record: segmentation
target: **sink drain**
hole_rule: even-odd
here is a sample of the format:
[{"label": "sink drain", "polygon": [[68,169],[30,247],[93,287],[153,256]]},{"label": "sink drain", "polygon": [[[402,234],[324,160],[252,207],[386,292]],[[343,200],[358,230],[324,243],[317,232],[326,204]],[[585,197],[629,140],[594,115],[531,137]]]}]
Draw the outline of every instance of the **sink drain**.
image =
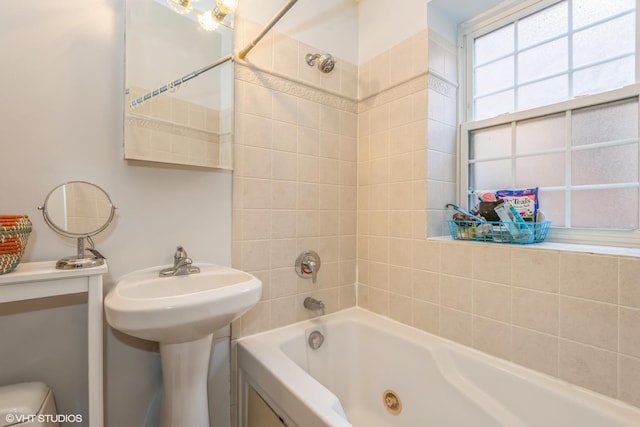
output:
[{"label": "sink drain", "polygon": [[390,390],[386,390],[383,394],[383,403],[387,411],[393,415],[398,415],[402,410],[402,404],[399,397],[394,391]]}]

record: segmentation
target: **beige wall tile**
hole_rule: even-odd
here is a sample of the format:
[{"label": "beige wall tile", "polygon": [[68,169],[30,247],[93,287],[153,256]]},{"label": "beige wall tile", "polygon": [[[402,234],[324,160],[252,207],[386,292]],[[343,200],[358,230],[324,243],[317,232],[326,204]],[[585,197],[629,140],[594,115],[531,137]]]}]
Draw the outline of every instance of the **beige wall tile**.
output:
[{"label": "beige wall tile", "polygon": [[616,351],[618,344],[618,308],[614,305],[567,297],[560,297],[559,312],[559,336],[565,338],[606,349]]},{"label": "beige wall tile", "polygon": [[274,150],[280,150],[290,152],[296,152],[298,136],[297,127],[293,124],[274,121],[272,126],[273,130],[271,139]]},{"label": "beige wall tile", "polygon": [[511,322],[511,290],[509,287],[475,280],[473,282],[473,310],[474,314],[505,322]]},{"label": "beige wall tile", "polygon": [[603,394],[613,397],[617,396],[617,357],[615,353],[589,346],[573,342],[560,339],[559,344],[559,377],[564,380]]},{"label": "beige wall tile", "polygon": [[509,324],[499,322],[481,317],[473,316],[473,347],[489,354],[509,360],[511,359],[511,329]]},{"label": "beige wall tile", "polygon": [[368,305],[368,309],[375,313],[380,314],[385,316],[389,316],[389,292],[381,289],[373,288],[369,288]]},{"label": "beige wall tile", "polygon": [[[270,199],[269,204],[265,207],[270,207],[273,209],[296,209],[297,205],[297,186],[296,182],[280,181],[269,181],[269,193],[258,195],[260,194],[255,194],[247,195],[245,191],[245,199],[249,197],[253,200],[253,198],[257,198],[261,199],[267,197]],[[245,202],[245,207],[250,207],[249,202]],[[256,192],[260,190],[259,188],[255,188]]]},{"label": "beige wall tile", "polygon": [[472,346],[472,314],[446,308],[441,305],[439,314],[440,322],[440,335],[446,338],[468,346]]},{"label": "beige wall tile", "polygon": [[400,295],[393,293],[389,293],[389,316],[393,319],[408,325],[412,323],[413,316],[412,313],[413,306],[411,297]]},{"label": "beige wall tile", "polygon": [[428,302],[435,304],[439,304],[440,300],[440,286],[439,282],[440,274],[417,270],[412,270],[412,294],[415,299]]},{"label": "beige wall tile", "polygon": [[569,295],[596,300],[604,302],[617,303],[618,297],[617,287],[618,267],[618,262],[615,257],[573,253],[562,253],[560,256],[560,292],[565,295]]},{"label": "beige wall tile", "polygon": [[625,356],[621,355],[619,358],[619,398],[624,401],[633,405],[640,407],[640,387],[637,385],[640,384],[640,359]]},{"label": "beige wall tile", "polygon": [[284,268],[274,269],[270,270],[270,282],[271,284],[269,298],[281,298],[286,296],[290,296],[295,294],[297,290],[297,276],[292,265]]},{"label": "beige wall tile", "polygon": [[298,127],[298,153],[313,156],[317,156],[319,152],[320,138],[320,134],[319,130],[313,128],[303,127]]},{"label": "beige wall tile", "polygon": [[516,286],[548,292],[559,292],[559,287],[560,275],[559,270],[560,256],[558,252],[550,251],[518,248],[512,249],[511,262],[511,270],[512,284]]},{"label": "beige wall tile", "polygon": [[443,273],[465,277],[472,277],[472,255],[473,245],[464,245],[452,242],[452,243],[447,242],[441,245],[440,250],[440,266],[439,270]]},{"label": "beige wall tile", "polygon": [[549,335],[540,333],[527,329],[512,326],[512,361],[528,368],[554,376],[558,376],[558,340],[557,336]]},{"label": "beige wall tile", "polygon": [[559,298],[557,294],[549,293],[517,288],[513,288],[511,297],[512,299],[512,320],[513,324],[535,330],[541,332],[557,335],[559,328]]},{"label": "beige wall tile", "polygon": [[623,307],[620,307],[619,312],[620,318],[619,322],[620,328],[620,338],[619,351],[624,354],[640,358],[640,309],[635,309]]},{"label": "beige wall tile", "polygon": [[511,283],[511,270],[509,269],[511,254],[510,247],[502,245],[473,245],[472,258],[473,277],[480,280],[503,284],[507,284]]},{"label": "beige wall tile", "polygon": [[299,182],[297,185],[297,208],[304,210],[317,210],[319,207],[319,185],[312,183],[303,183]]},{"label": "beige wall tile", "polygon": [[386,264],[375,262],[369,262],[368,267],[368,283],[371,288],[376,288],[383,289],[387,290],[389,285],[389,268],[388,264]]},{"label": "beige wall tile", "polygon": [[270,303],[270,329],[287,325],[293,323],[297,320],[296,311],[296,296],[288,296],[288,297],[272,299]]},{"label": "beige wall tile", "polygon": [[271,211],[267,210],[244,210],[241,217],[242,235],[243,240],[254,240],[267,239],[271,237]]},{"label": "beige wall tile", "polygon": [[389,268],[389,289],[392,293],[408,297],[412,297],[412,270],[408,268],[395,266],[391,265]]},{"label": "beige wall tile", "polygon": [[628,258],[620,258],[620,297],[619,301],[621,305],[640,308],[640,259]]},{"label": "beige wall tile", "polygon": [[440,276],[440,303],[444,306],[467,312],[472,312],[472,291],[473,281],[470,279],[454,276],[446,275],[444,274]]},{"label": "beige wall tile", "polygon": [[413,321],[412,326],[433,334],[438,334],[440,328],[439,315],[439,309],[438,305],[413,299],[412,301]]},{"label": "beige wall tile", "polygon": [[297,106],[297,97],[280,92],[273,91],[273,112],[274,126],[279,122],[285,122],[294,125],[297,123],[297,117],[298,113]]}]

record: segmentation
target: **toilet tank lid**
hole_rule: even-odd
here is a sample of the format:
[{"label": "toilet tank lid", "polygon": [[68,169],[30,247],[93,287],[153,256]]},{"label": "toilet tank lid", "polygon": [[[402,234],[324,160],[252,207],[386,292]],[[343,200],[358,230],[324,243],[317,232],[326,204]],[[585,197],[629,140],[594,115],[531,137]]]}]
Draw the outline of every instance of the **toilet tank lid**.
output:
[{"label": "toilet tank lid", "polygon": [[21,415],[34,415],[38,414],[50,390],[50,389],[44,382],[27,382],[23,383],[15,384],[4,386],[0,386],[0,427],[5,427],[16,423],[7,421],[12,417],[7,417],[8,414]]}]

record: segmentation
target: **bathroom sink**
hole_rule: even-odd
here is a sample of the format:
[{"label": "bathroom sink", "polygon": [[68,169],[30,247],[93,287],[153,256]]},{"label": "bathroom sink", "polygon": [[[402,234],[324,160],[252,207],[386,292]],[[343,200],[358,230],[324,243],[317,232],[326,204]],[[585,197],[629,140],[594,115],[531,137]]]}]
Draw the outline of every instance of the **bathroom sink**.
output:
[{"label": "bathroom sink", "polygon": [[159,277],[157,273],[166,266],[154,267],[134,272],[122,277],[107,295],[104,302],[107,321],[114,328],[136,337],[163,343],[178,343],[196,340],[204,337],[229,324],[256,304],[260,300],[262,285],[259,279],[249,274],[238,270],[213,264],[199,263],[201,273],[166,277]]}]

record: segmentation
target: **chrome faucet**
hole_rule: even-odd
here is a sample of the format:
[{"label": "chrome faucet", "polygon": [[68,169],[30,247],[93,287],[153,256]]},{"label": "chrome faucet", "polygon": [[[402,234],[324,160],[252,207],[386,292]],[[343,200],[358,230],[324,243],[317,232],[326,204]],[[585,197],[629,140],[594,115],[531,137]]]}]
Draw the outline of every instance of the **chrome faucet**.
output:
[{"label": "chrome faucet", "polygon": [[159,277],[164,277],[184,275],[194,274],[201,272],[199,267],[192,266],[192,260],[187,255],[187,253],[182,246],[178,246],[174,255],[174,265],[175,266],[163,269],[159,273]]},{"label": "chrome faucet", "polygon": [[306,297],[303,303],[304,307],[310,310],[317,311],[317,310],[321,310],[321,315],[325,315],[325,307],[324,303],[320,300],[317,300],[311,297]]}]

